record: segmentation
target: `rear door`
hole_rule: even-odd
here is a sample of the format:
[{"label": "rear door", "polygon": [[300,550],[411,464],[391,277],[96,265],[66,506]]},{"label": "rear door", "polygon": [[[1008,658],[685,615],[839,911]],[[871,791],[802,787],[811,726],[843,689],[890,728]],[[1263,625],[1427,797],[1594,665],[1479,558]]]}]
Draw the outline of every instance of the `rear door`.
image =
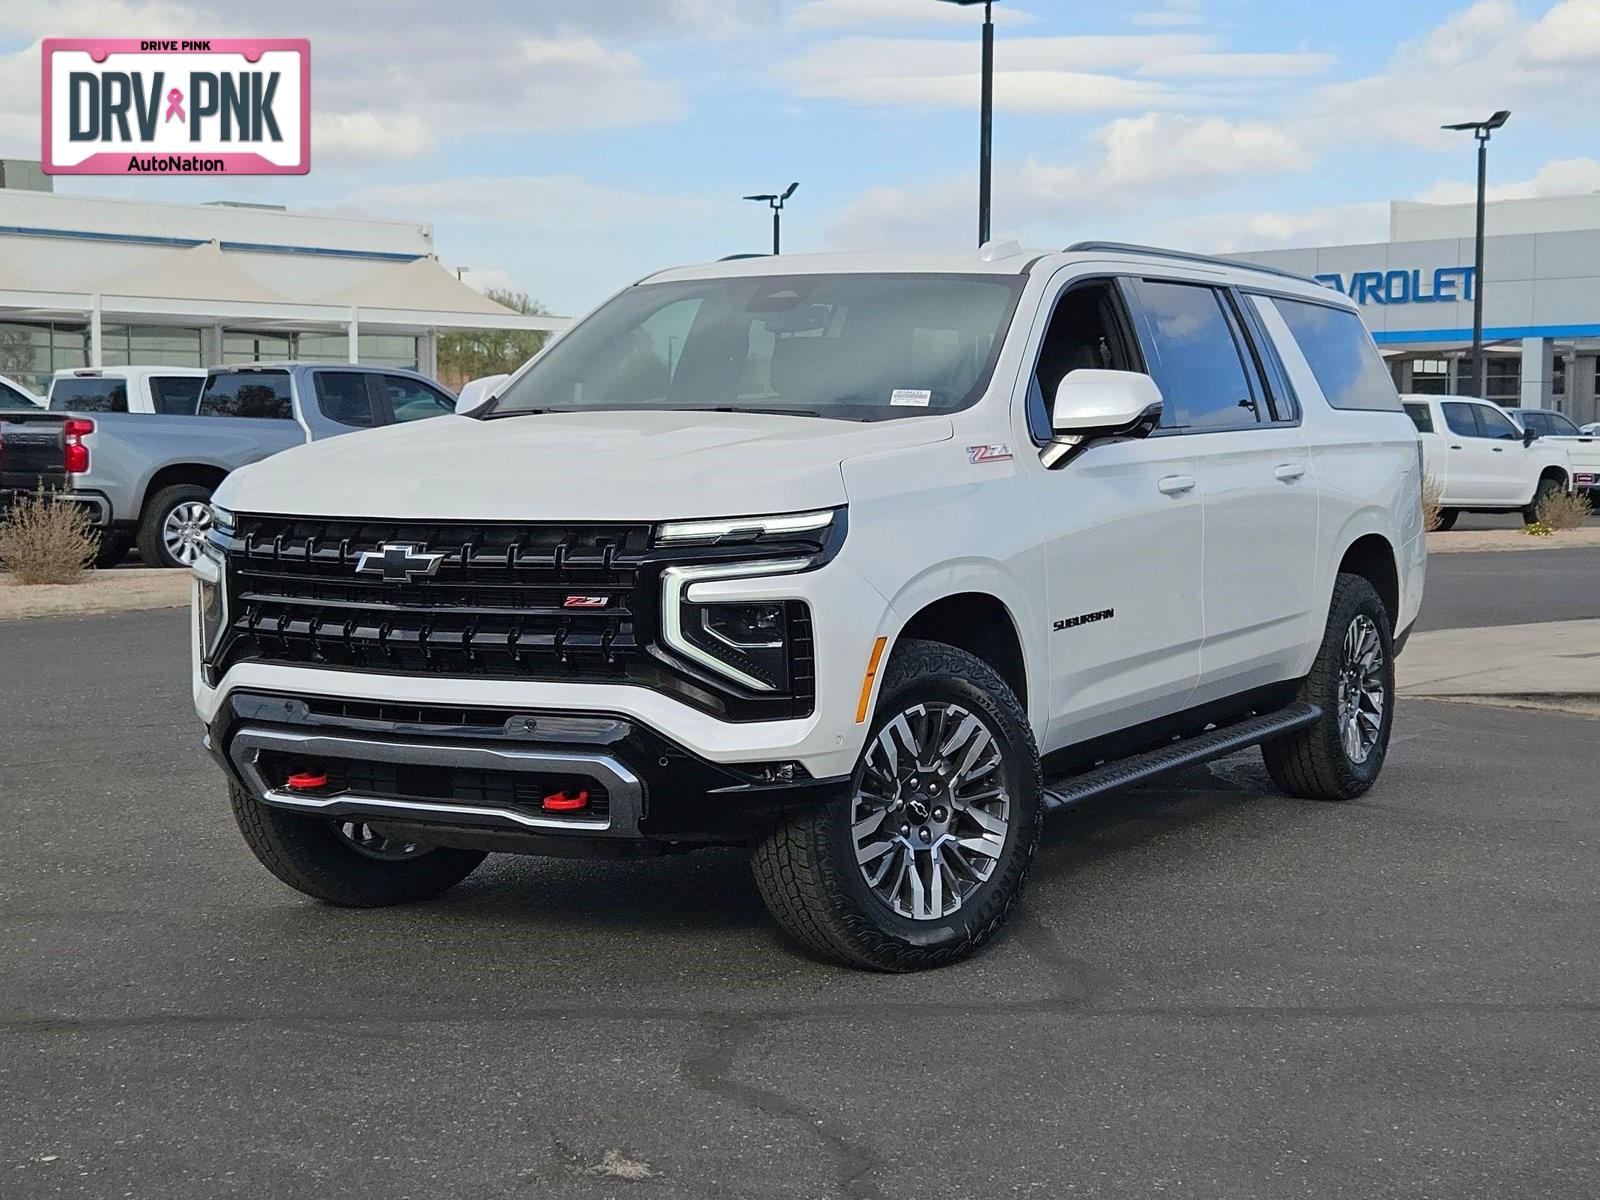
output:
[{"label": "rear door", "polygon": [[1204,515],[1203,593],[1204,633],[1195,703],[1203,703],[1286,678],[1305,645],[1316,576],[1318,493],[1299,413],[1269,341],[1256,330],[1253,319],[1233,290],[1189,281],[1144,279],[1135,281],[1147,357],[1167,404],[1158,436],[1183,442],[1194,459]]},{"label": "rear door", "polygon": [[1441,499],[1448,497],[1450,490],[1448,467],[1449,459],[1443,434],[1437,429],[1433,405],[1425,400],[1404,400],[1403,408],[1417,429],[1423,455],[1423,469],[1425,477],[1431,478],[1440,491]]}]

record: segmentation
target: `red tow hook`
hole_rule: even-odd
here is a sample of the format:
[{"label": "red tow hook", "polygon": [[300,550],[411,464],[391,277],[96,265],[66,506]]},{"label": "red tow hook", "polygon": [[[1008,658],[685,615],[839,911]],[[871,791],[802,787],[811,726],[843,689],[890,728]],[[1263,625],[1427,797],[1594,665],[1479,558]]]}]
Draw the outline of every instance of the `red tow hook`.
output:
[{"label": "red tow hook", "polygon": [[291,791],[301,792],[322,790],[328,786],[329,778],[326,772],[316,772],[304,771],[289,775],[284,786]]},{"label": "red tow hook", "polygon": [[570,795],[564,790],[545,796],[542,801],[542,808],[548,811],[573,811],[585,808],[589,801],[589,794],[587,790],[581,790],[575,795]]}]

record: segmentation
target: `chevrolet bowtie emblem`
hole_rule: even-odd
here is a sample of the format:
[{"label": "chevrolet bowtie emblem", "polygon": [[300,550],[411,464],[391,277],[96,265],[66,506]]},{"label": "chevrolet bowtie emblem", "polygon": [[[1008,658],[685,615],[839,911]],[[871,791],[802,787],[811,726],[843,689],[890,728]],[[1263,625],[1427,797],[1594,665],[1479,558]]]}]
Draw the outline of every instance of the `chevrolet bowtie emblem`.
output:
[{"label": "chevrolet bowtie emblem", "polygon": [[427,552],[412,544],[385,543],[375,550],[364,551],[359,555],[356,569],[358,573],[381,574],[385,582],[402,583],[418,578],[434,575],[445,557],[442,553]]}]

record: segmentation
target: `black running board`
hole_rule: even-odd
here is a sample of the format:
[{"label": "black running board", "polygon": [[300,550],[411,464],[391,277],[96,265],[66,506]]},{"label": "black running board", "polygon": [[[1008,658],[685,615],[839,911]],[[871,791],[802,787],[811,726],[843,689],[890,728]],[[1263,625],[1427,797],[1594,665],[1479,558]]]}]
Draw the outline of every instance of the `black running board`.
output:
[{"label": "black running board", "polygon": [[1046,780],[1043,796],[1048,811],[1072,807],[1090,798],[1180,768],[1192,766],[1259,743],[1314,723],[1322,714],[1322,708],[1305,702],[1296,704],[1170,743],[1157,749],[1099,765],[1082,773]]}]

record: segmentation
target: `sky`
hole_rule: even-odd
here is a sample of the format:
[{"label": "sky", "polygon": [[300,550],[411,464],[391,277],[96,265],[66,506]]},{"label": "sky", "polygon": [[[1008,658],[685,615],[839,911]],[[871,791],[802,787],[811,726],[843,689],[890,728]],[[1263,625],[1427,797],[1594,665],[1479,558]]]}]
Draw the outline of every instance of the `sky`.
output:
[{"label": "sky", "polygon": [[[440,258],[476,286],[521,289],[560,315],[575,315],[653,269],[768,248],[769,214],[740,196],[801,183],[785,214],[784,250],[963,247],[975,242],[979,10],[930,0],[278,0],[0,0],[0,79],[37,81],[43,36],[308,36],[312,45],[313,172],[303,177],[122,179],[59,177],[59,191],[192,202],[228,199],[431,222]],[[1600,1],[1290,0],[997,0],[994,235],[1042,248],[1102,237],[1212,252],[1384,240],[1390,199],[1470,200],[1476,167],[1471,136],[1437,128],[1507,108],[1515,115],[1492,143],[1492,196],[1525,196],[1600,191]],[[39,157],[38,87],[9,85],[0,96],[0,157]]]}]

